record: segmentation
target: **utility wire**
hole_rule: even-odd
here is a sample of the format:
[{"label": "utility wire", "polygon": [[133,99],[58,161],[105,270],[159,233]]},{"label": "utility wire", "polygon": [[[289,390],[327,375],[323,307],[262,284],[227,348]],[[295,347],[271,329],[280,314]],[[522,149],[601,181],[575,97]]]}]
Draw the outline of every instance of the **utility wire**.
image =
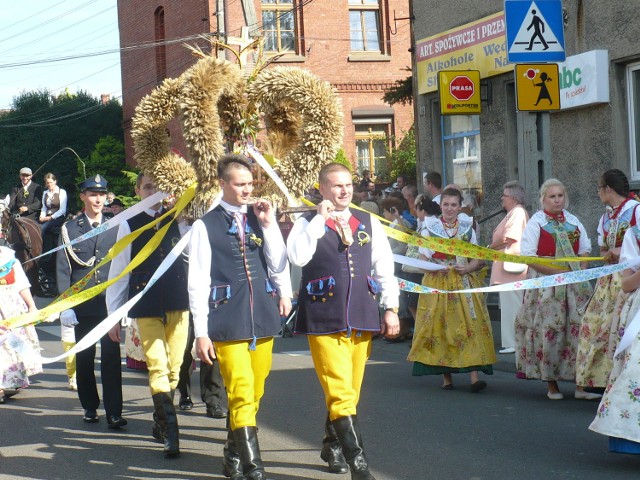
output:
[{"label": "utility wire", "polygon": [[61,4],[66,2],[68,0],[63,0],[59,2],[44,9],[32,14],[28,14],[30,15],[22,19],[15,22],[14,23],[3,28],[4,31],[8,30],[26,21],[38,16],[39,15]]},{"label": "utility wire", "polygon": [[16,34],[0,39],[0,43],[5,41],[10,40],[23,35],[37,29],[54,21],[64,17],[81,9],[88,5],[96,2],[98,0],[91,0],[79,6],[65,12],[55,17],[48,19],[41,23],[31,27]]},{"label": "utility wire", "polygon": [[29,45],[40,42],[47,38],[51,37],[65,31],[87,21],[92,20],[97,16],[115,8],[115,5],[107,8],[101,11],[91,15],[72,24],[70,24],[58,30],[43,36],[40,36],[32,40],[16,46],[13,46],[5,50],[0,51],[0,55],[4,54],[13,50],[20,49]]}]

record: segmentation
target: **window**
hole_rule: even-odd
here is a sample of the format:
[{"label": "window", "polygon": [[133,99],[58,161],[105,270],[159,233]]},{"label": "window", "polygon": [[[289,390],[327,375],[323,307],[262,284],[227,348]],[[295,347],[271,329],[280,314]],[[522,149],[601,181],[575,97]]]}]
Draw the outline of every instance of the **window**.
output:
[{"label": "window", "polygon": [[442,132],[443,170],[445,183],[456,183],[463,191],[463,204],[473,208],[477,207],[482,195],[481,158],[479,115],[451,115],[442,117]]},{"label": "window", "polygon": [[640,62],[627,66],[627,91],[629,119],[629,132],[630,150],[631,166],[630,171],[632,180],[640,180]]},{"label": "window", "polygon": [[156,80],[159,85],[167,76],[166,69],[166,47],[164,42],[165,40],[165,26],[164,7],[158,7],[154,14],[154,39],[156,43],[155,49],[156,69]]},{"label": "window", "polygon": [[384,175],[388,170],[386,155],[389,131],[388,133],[389,123],[381,123],[379,124],[355,124],[355,131],[356,154],[357,170],[359,172],[366,169],[371,171],[374,177]]},{"label": "window", "polygon": [[265,51],[270,52],[294,52],[296,40],[295,35],[295,25],[294,4],[294,0],[262,0],[262,20],[265,43]]},{"label": "window", "polygon": [[364,51],[381,52],[380,37],[380,9],[379,0],[349,0],[350,31],[351,51]]}]

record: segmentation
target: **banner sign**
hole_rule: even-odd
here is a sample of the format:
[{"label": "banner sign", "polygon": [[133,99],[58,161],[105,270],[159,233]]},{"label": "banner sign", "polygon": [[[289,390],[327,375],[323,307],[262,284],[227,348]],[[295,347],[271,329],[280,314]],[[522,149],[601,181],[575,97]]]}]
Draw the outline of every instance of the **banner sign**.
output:
[{"label": "banner sign", "polygon": [[438,71],[443,70],[479,70],[481,78],[493,76],[512,71],[514,67],[507,62],[506,33],[504,11],[418,41],[415,49],[418,84],[418,94],[424,94],[437,91],[438,87]]}]

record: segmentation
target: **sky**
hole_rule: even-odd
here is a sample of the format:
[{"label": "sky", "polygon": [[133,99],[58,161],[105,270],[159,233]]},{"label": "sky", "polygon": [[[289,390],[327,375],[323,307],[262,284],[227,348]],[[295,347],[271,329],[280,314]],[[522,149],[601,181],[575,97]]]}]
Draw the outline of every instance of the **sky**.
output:
[{"label": "sky", "polygon": [[[47,89],[53,94],[61,94],[67,89],[72,93],[83,90],[98,98],[104,93],[119,99],[121,92],[119,41],[117,14],[117,0],[0,0],[0,110],[10,108],[14,97],[25,91]],[[70,56],[79,58],[60,60]]]}]

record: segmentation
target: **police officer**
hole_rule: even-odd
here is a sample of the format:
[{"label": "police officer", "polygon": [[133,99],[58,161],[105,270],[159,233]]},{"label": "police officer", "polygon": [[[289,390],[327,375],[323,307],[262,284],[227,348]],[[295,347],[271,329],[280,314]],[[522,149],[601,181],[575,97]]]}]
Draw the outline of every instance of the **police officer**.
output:
[{"label": "police officer", "polygon": [[[75,284],[100,263],[115,242],[117,233],[116,229],[111,229],[76,244],[58,251],[56,272],[59,289],[63,292]],[[109,428],[118,429],[128,423],[122,416],[122,389],[120,344],[111,340],[106,334],[100,339],[101,349],[101,374],[103,390],[103,399]],[[60,241],[66,243],[99,227],[106,220],[102,213],[107,191],[107,180],[99,174],[82,182],[78,187],[80,191],[80,198],[84,205],[83,212],[74,219],[67,222],[61,227]],[[84,410],[83,420],[88,423],[95,423],[99,421],[97,410],[100,403],[94,370],[95,352],[95,344],[76,355],[78,395]],[[98,295],[78,305],[72,310],[63,311],[60,316],[62,325],[75,326],[76,339],[78,342],[103,320],[107,315],[104,290]],[[94,271],[84,288],[88,289],[107,280],[109,268],[107,266]]]}]

